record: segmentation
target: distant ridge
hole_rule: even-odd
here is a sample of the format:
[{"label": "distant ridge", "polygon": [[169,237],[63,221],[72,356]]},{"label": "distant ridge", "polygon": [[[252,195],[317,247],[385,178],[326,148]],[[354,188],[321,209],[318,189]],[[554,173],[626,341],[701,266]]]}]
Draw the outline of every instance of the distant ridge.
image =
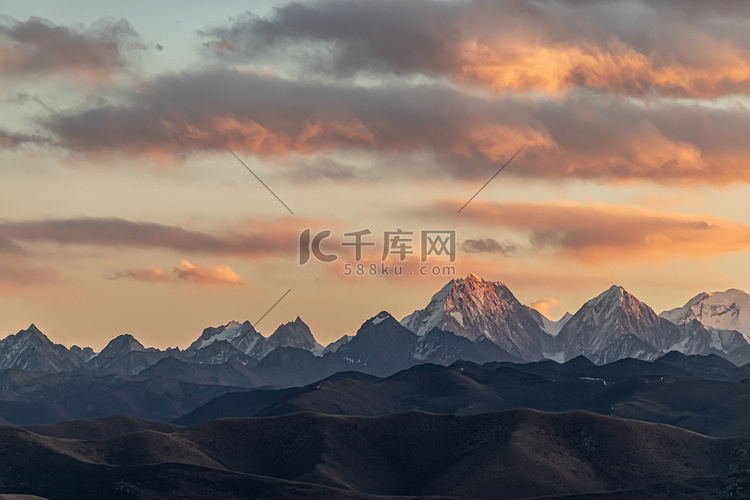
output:
[{"label": "distant ridge", "polygon": [[[247,321],[206,328],[186,350],[147,348],[129,334],[117,336],[99,353],[75,346],[70,349],[52,342],[34,325],[0,341],[0,370],[15,367],[34,372],[67,372],[83,370],[99,374],[136,375],[169,374],[184,381],[223,381],[232,385],[238,382],[234,368],[212,376],[210,368],[191,371],[190,365],[223,365],[230,362],[238,363],[249,379],[240,385],[292,386],[305,384],[340,371],[353,370],[384,376],[420,363],[449,364],[460,359],[481,363],[492,361],[535,361],[550,359],[561,362],[583,355],[597,364],[604,364],[627,358],[654,360],[672,351],[693,355],[717,355],[737,365],[750,363],[750,346],[745,331],[750,332],[750,295],[738,290],[699,294],[682,307],[658,314],[622,287],[613,286],[587,302],[577,311],[554,322],[519,301],[503,282],[485,280],[474,274],[450,281],[434,294],[424,309],[415,311],[398,322],[387,311],[364,322],[356,334],[346,335],[325,347],[318,343],[309,327],[300,317],[281,325],[268,338],[262,335]],[[159,370],[146,371],[168,356],[182,363],[163,364]]]}]

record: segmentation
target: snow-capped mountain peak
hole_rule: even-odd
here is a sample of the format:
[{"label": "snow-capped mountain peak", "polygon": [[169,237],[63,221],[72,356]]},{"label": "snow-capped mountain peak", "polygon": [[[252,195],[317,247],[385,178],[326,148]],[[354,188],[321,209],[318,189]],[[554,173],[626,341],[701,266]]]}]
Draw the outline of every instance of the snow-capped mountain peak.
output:
[{"label": "snow-capped mountain peak", "polygon": [[645,321],[649,323],[657,323],[657,316],[650,307],[640,301],[621,286],[614,285],[602,293],[585,303],[573,317],[579,321],[584,318],[598,328],[605,328],[619,322],[624,318],[634,321]]},{"label": "snow-capped mountain peak", "polygon": [[369,321],[372,325],[376,325],[384,321],[389,318],[392,318],[391,314],[386,311],[381,311],[379,314],[369,320]]},{"label": "snow-capped mountain peak", "polygon": [[589,300],[586,304],[586,306],[593,306],[597,304],[608,304],[616,306],[622,304],[622,301],[628,296],[632,297],[623,287],[616,285],[612,285],[611,287],[597,296]]},{"label": "snow-capped mountain peak", "polygon": [[738,289],[730,289],[723,292],[701,293],[689,300],[684,306],[663,312],[659,316],[677,324],[685,324],[695,319],[699,321],[708,327],[718,330],[736,330],[750,340],[750,294]]},{"label": "snow-capped mountain peak", "polygon": [[[325,348],[316,341],[309,328],[298,316],[295,320],[279,326],[270,337],[266,338],[256,331],[249,321],[242,322],[232,321],[223,326],[206,328],[201,335],[185,352],[188,358],[195,356],[198,351],[209,347],[218,342],[224,342],[233,349],[237,350],[249,357],[260,360],[272,351],[279,347],[289,347],[307,350],[318,356],[322,356]],[[218,359],[216,355],[211,359]]]},{"label": "snow-capped mountain peak", "polygon": [[713,348],[730,356],[742,355],[741,350],[748,347],[747,342],[738,342],[736,332],[728,332],[725,336],[711,334],[700,322],[691,320],[679,325],[674,324],[659,316],[648,306],[620,287],[614,286],[587,302],[566,324],[555,338],[557,350],[555,359],[564,361],[583,355],[598,364],[607,363],[627,357],[650,360],[672,350],[677,350],[686,354],[696,354],[708,352]]},{"label": "snow-capped mountain peak", "polygon": [[484,336],[514,356],[528,360],[542,359],[543,345],[549,335],[545,333],[529,308],[518,301],[505,284],[499,281],[487,281],[472,273],[465,277],[452,280],[433,296],[425,309],[418,310],[402,319],[401,324],[421,337],[436,328],[475,340]]},{"label": "snow-capped mountain peak", "polygon": [[640,301],[621,286],[614,285],[608,289],[585,303],[571,319],[566,326],[575,327],[574,322],[587,321],[600,328],[620,322],[624,319],[641,320],[647,321],[652,323],[657,321],[656,315],[650,307]]},{"label": "snow-capped mountain peak", "polygon": [[196,350],[209,346],[212,342],[224,340],[231,343],[241,337],[251,332],[259,336],[252,326],[248,321],[241,323],[235,321],[231,321],[225,325],[217,327],[211,327],[204,329],[201,335],[190,347]]},{"label": "snow-capped mountain peak", "polygon": [[423,335],[435,328],[442,322],[447,303],[447,298],[455,286],[456,280],[450,280],[446,285],[433,295],[428,305],[422,310],[417,310],[402,319],[401,324],[418,335]]},{"label": "snow-capped mountain peak", "polygon": [[[505,306],[500,299],[508,295],[512,295],[502,282],[492,282],[481,279],[475,273],[471,273],[465,278],[460,278],[452,280],[433,296],[425,309],[416,311],[402,319],[401,323],[418,335],[424,335],[436,327],[447,329],[440,325],[446,320],[446,316],[450,316],[459,327],[466,327],[472,320],[476,320],[480,315],[501,310]],[[468,332],[466,336],[473,339],[486,332],[472,333]],[[503,297],[498,298],[498,291]]]}]

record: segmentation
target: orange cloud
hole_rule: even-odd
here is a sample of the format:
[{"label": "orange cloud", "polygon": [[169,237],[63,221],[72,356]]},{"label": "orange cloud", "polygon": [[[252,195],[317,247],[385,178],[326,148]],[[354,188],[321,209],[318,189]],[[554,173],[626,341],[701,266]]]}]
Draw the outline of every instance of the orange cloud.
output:
[{"label": "orange cloud", "polygon": [[104,278],[111,280],[130,279],[143,282],[175,283],[181,281],[191,282],[198,285],[208,285],[212,286],[227,285],[240,285],[244,283],[229,265],[218,265],[213,270],[205,266],[194,265],[187,260],[182,260],[180,264],[174,267],[171,275],[161,268],[133,268],[117,272]]},{"label": "orange cloud", "polygon": [[547,318],[551,317],[552,310],[557,308],[562,303],[554,298],[547,298],[549,299],[544,299],[531,303],[530,306],[538,311]]},{"label": "orange cloud", "polygon": [[661,54],[640,52],[616,39],[605,46],[583,40],[545,45],[539,45],[523,40],[508,43],[507,38],[498,37],[488,42],[475,40],[463,43],[460,57],[455,62],[452,72],[454,79],[487,85],[500,92],[540,91],[551,94],[569,91],[577,87],[586,87],[627,95],[647,95],[652,93],[663,96],[713,99],[732,92],[744,93],[750,90],[750,65],[747,61],[750,54],[727,43],[719,44],[718,50],[722,50],[721,62],[701,67],[688,66],[673,60],[666,60]]},{"label": "orange cloud", "polygon": [[[524,147],[505,174],[534,179],[585,179],[603,183],[643,179],[666,184],[691,185],[702,183],[721,185],[736,182],[750,182],[750,170],[744,167],[750,146],[742,131],[750,127],[750,119],[744,110],[668,104],[646,107],[627,100],[612,100],[600,95],[569,95],[563,99],[491,98],[440,86],[331,87],[318,82],[302,82],[223,69],[213,69],[200,73],[187,73],[158,78],[142,89],[135,100],[118,108],[107,106],[57,115],[41,120],[62,147],[101,159],[114,154],[150,156],[162,165],[173,166],[190,154],[202,151],[225,151],[228,144],[235,152],[277,156],[317,154],[346,149],[392,154],[427,153],[438,172],[460,179],[488,178],[497,168],[497,164]],[[423,168],[390,168],[387,162],[378,162],[378,175],[424,176]],[[37,140],[10,136],[9,145]],[[331,177],[342,178],[341,169],[332,169]]]},{"label": "orange cloud", "polygon": [[183,259],[179,266],[175,266],[173,270],[178,279],[191,281],[200,285],[239,285],[243,283],[240,278],[228,265],[221,265],[217,266],[212,270],[204,266],[196,266]]},{"label": "orange cloud", "polygon": [[[539,251],[551,250],[590,263],[599,263],[615,261],[641,261],[662,262],[680,258],[698,258],[742,251],[750,248],[750,226],[708,215],[689,215],[650,211],[637,207],[613,205],[585,205],[570,203],[543,204],[539,203],[493,203],[476,201],[459,215],[486,227],[512,229],[528,235],[531,247]],[[449,215],[459,203],[442,203],[440,209]]]},{"label": "orange cloud", "polygon": [[60,276],[57,270],[51,267],[35,265],[25,255],[10,253],[4,253],[0,250],[0,294],[8,295],[29,294],[33,298],[32,292],[39,288],[60,283]]},{"label": "orange cloud", "polygon": [[[465,0],[446,2],[428,0],[367,2],[352,3],[345,0],[328,0],[278,8],[267,17],[245,16],[204,33],[210,40],[205,44],[216,57],[239,64],[271,57],[280,58],[304,55],[309,70],[325,71],[344,76],[359,72],[366,73],[446,75],[461,83],[479,84],[505,94],[532,91],[558,95],[576,88],[590,88],[620,95],[688,97],[713,99],[725,95],[746,93],[750,88],[750,42],[742,28],[750,16],[744,1],[716,6],[717,2],[655,2],[640,0],[629,2],[533,2]],[[342,29],[342,19],[346,19],[347,29]]]}]

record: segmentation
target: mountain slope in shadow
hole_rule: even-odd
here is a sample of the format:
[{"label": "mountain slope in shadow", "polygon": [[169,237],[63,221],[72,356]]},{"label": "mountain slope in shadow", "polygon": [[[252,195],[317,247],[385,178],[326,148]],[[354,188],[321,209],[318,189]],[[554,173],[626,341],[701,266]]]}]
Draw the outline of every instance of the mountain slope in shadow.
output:
[{"label": "mountain slope in shadow", "polygon": [[629,359],[598,367],[581,356],[561,365],[552,361],[525,364],[489,363],[482,366],[467,362],[458,362],[448,367],[425,364],[382,378],[351,372],[339,373],[327,379],[299,388],[280,390],[259,390],[222,395],[175,420],[179,425],[190,425],[219,418],[286,415],[302,411],[338,415],[378,416],[413,410],[444,414],[475,414],[523,408],[551,411],[585,410],[607,415],[669,424],[713,436],[730,436],[750,434],[750,384],[698,378],[691,371],[715,373],[714,366],[727,368],[721,358],[680,356],[685,359],[668,359],[661,363]]},{"label": "mountain slope in shadow", "polygon": [[54,499],[124,498],[210,498],[220,493],[222,498],[291,498],[297,494],[315,498],[365,498],[369,495],[492,499],[590,494],[651,489],[687,481],[714,481],[750,467],[750,437],[714,439],[671,426],[602,416],[586,412],[546,413],[528,409],[468,416],[442,415],[412,412],[372,418],[299,413],[280,417],[218,420],[167,432],[144,430],[93,440],[49,437],[62,432],[49,425],[45,435],[18,428],[0,427],[0,471],[0,492],[33,494]]}]

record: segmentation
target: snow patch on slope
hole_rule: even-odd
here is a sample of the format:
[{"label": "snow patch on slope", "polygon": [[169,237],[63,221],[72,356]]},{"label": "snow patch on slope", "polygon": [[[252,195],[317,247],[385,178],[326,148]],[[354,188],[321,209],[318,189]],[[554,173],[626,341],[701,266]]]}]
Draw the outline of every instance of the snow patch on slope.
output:
[{"label": "snow patch on slope", "polygon": [[724,292],[702,293],[692,298],[682,307],[662,312],[659,316],[675,324],[684,324],[696,319],[711,329],[722,330],[735,330],[741,333],[746,339],[750,340],[750,295],[742,290],[730,289]]},{"label": "snow patch on slope", "polygon": [[573,316],[570,312],[566,312],[564,316],[560,319],[556,321],[550,320],[540,313],[541,318],[543,323],[542,328],[545,332],[555,337],[565,325]]},{"label": "snow patch on slope", "polygon": [[239,334],[241,330],[242,326],[239,322],[233,321],[228,323],[224,329],[219,333],[207,339],[204,339],[198,344],[197,349],[201,349],[212,344],[212,343],[217,341],[224,340],[230,342],[236,338]]}]

